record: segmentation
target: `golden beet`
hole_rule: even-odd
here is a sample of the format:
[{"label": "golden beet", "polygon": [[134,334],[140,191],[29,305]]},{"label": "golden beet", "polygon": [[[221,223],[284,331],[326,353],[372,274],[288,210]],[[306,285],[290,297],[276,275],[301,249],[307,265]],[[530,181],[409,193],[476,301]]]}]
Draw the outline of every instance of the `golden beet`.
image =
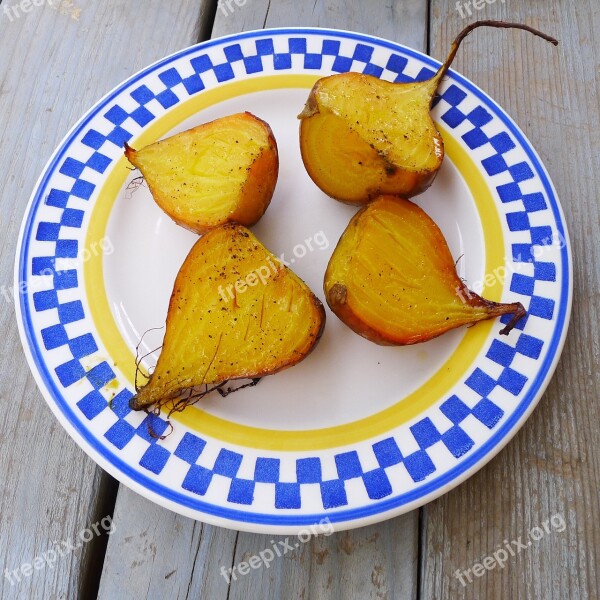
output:
[{"label": "golden beet", "polygon": [[137,410],[154,404],[161,406],[170,401],[193,399],[193,388],[243,378],[256,378],[272,374],[294,365],[307,356],[319,339],[325,323],[325,312],[321,303],[304,282],[288,268],[284,266],[242,225],[227,224],[209,231],[193,246],[177,276],[169,305],[164,342],[156,367],[148,382],[131,401],[131,407]]},{"label": "golden beet", "polygon": [[502,304],[486,300],[469,290],[457,274],[454,260],[442,233],[430,217],[419,207],[408,200],[390,196],[381,196],[359,211],[354,217],[343,234],[329,262],[324,281],[325,298],[331,309],[343,322],[360,335],[376,343],[384,345],[407,345],[426,341],[458,327],[506,314],[514,314],[513,320],[500,332],[506,335],[526,312],[520,303]]},{"label": "golden beet", "polygon": [[216,226],[229,222],[237,222],[250,227],[265,213],[273,195],[278,175],[278,154],[276,142],[268,124],[247,112],[221,118],[157,142],[136,151],[126,144],[125,154],[129,161],[141,171],[157,204],[178,224],[197,233],[203,233]]},{"label": "golden beet", "polygon": [[439,85],[453,60],[461,42],[473,29],[481,25],[525,29],[557,45],[557,41],[525,25],[492,21],[480,21],[468,26],[454,41],[448,58],[433,77],[428,80],[410,83],[393,83],[368,75],[356,73],[337,74],[318,80],[311,91],[305,107],[300,116],[300,144],[303,161],[310,176],[319,188],[331,197],[346,203],[362,205],[381,194],[392,194],[410,198],[424,191],[431,185],[441,165],[444,155],[443,140],[431,117],[430,107]]}]

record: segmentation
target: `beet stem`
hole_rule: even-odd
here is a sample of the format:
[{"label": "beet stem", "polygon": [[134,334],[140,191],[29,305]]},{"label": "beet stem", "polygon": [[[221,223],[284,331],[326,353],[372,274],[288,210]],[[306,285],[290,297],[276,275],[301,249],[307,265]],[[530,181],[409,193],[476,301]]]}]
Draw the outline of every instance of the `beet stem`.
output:
[{"label": "beet stem", "polygon": [[501,28],[520,29],[531,33],[557,46],[559,42],[554,38],[536,29],[524,24],[500,21],[496,20],[481,20],[473,23],[464,28],[458,35],[452,43],[450,52],[444,63],[440,68],[434,77],[439,83],[442,79],[451,65],[455,57],[459,47],[464,38],[468,36],[474,29],[484,26],[496,28]]},{"label": "beet stem", "polygon": [[526,311],[522,304],[519,302],[511,305],[514,309],[514,313],[512,318],[506,326],[500,331],[500,335],[508,335],[510,332],[522,318],[526,315]]}]

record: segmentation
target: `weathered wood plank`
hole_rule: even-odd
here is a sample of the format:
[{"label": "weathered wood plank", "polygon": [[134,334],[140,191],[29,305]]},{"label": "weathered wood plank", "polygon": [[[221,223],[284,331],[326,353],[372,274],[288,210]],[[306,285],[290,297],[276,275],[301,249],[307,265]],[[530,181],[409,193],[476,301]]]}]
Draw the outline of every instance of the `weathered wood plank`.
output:
[{"label": "weathered wood plank", "polygon": [[[143,3],[119,0],[107,3],[78,0],[63,2],[60,7],[26,5],[27,13],[11,0],[3,2],[0,12],[0,38],[3,42],[0,69],[0,160],[4,176],[0,194],[0,305],[0,332],[4,341],[0,349],[0,391],[2,436],[0,442],[0,564],[10,572],[52,548],[55,542],[76,540],[77,534],[111,512],[117,487],[69,438],[49,411],[34,383],[22,352],[12,306],[12,276],[16,239],[25,207],[36,180],[47,159],[64,134],[89,106],[122,79],[154,60],[196,39],[200,25],[197,4],[192,18],[187,0],[164,2],[152,0]],[[98,538],[75,551],[27,577],[21,574],[21,583],[3,573],[0,579],[0,598],[61,598],[94,597],[105,540]]]},{"label": "weathered wood plank", "polygon": [[181,516],[151,503],[124,486],[120,486],[113,520],[115,528],[108,545],[99,595],[100,599],[129,598],[139,598],[158,599],[195,597],[216,600],[227,597],[227,581],[220,574],[220,567],[231,563],[236,536],[236,532],[222,528],[209,526]]},{"label": "weathered wood plank", "polygon": [[402,43],[413,48],[422,50],[426,49],[428,12],[426,0],[412,0],[400,2],[371,2],[367,4],[358,1],[348,2],[341,0],[317,0],[313,2],[298,2],[294,0],[247,0],[239,6],[234,2],[224,1],[219,3],[212,33],[213,37],[242,31],[272,27],[314,26],[349,30],[375,35]]},{"label": "weathered wood plank", "polygon": [[[231,583],[230,599],[260,596],[266,598],[343,598],[347,597],[374,598],[416,598],[416,562],[418,551],[418,511],[410,514],[390,522],[349,532],[318,537],[301,546],[298,551],[274,562],[270,569],[259,569]],[[420,49],[425,49],[427,11],[426,2],[415,2],[370,4],[366,11],[364,4],[329,0],[310,3],[283,1],[262,4],[263,12],[262,23],[266,26],[318,26],[354,30],[375,35],[380,35]],[[242,6],[225,18],[217,11],[214,32],[224,33],[237,22],[240,29],[262,27],[257,8],[261,3],[248,1],[247,6]],[[271,539],[278,543],[285,538],[272,538],[257,534],[239,533],[232,567],[270,546]]]},{"label": "weathered wood plank", "polygon": [[[598,421],[600,380],[599,323],[600,274],[599,265],[600,210],[598,100],[600,64],[596,49],[600,43],[600,7],[595,0],[584,0],[574,3],[563,0],[534,3],[506,1],[487,4],[468,19],[462,19],[453,0],[433,1],[431,30],[432,54],[441,60],[458,30],[476,18],[497,18],[528,23],[556,36],[561,42],[557,49],[521,32],[478,31],[467,40],[457,56],[455,68],[481,86],[512,115],[533,143],[553,178],[569,224],[574,259],[575,299],[569,337],[557,373],[536,411],[510,445],[482,471],[452,492],[424,508],[425,528],[421,598],[512,598],[579,599],[600,597],[599,519],[600,429]],[[454,572],[467,569],[520,535],[525,543],[529,532],[556,514],[561,515],[567,527],[561,532],[560,518],[554,518],[558,526],[513,557],[509,555],[504,567],[486,571],[463,586]]]},{"label": "weathered wood plank", "polygon": [[295,548],[270,563],[267,569],[264,562],[244,576],[237,574],[237,579],[231,581],[229,600],[244,600],[248,598],[326,600],[356,598],[361,600],[402,599],[416,598],[417,582],[418,510],[385,523],[327,535],[327,526],[323,525],[318,531],[324,533],[302,544],[303,537],[290,537],[239,534],[233,566],[238,571],[241,563],[250,561],[253,556],[269,558],[268,552],[275,546],[283,553],[288,546]]},{"label": "weathered wood plank", "polygon": [[[146,598],[164,598],[166,589],[172,597],[231,598],[362,598],[416,598],[418,541],[418,511],[386,523],[354,531],[315,538],[300,547],[298,551],[274,560],[268,568],[254,570],[248,575],[231,580],[230,589],[220,567],[226,570],[276,543],[286,538],[234,532],[199,524],[171,513],[130,492],[120,489],[114,518],[117,529],[109,541],[100,594],[102,600],[143,592]],[[212,36],[271,26],[318,26],[357,30],[376,35],[381,35],[421,49],[425,47],[427,11],[426,0],[389,4],[371,4],[367,12],[360,3],[346,3],[341,0],[311,3],[283,1],[248,0],[243,6],[231,2],[231,11],[223,1],[217,9]],[[129,565],[135,562],[129,582],[118,575],[127,572],[120,565]],[[157,549],[148,554],[150,539]]]}]

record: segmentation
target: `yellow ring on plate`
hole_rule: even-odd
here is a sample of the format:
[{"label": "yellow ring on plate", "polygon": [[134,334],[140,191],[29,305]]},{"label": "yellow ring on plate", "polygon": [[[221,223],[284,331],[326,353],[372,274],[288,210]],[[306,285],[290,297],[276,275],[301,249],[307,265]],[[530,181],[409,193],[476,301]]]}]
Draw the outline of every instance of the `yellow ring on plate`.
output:
[{"label": "yellow ring on plate", "polygon": [[[382,435],[417,416],[444,396],[463,376],[480,352],[490,334],[493,322],[487,321],[467,330],[463,339],[453,354],[432,377],[417,390],[388,408],[362,419],[336,426],[310,430],[276,430],[257,428],[233,422],[210,414],[192,405],[180,413],[173,413],[172,418],[199,433],[231,444],[269,450],[306,451],[338,447]],[[311,75],[274,75],[233,82],[204,92],[183,102],[147,128],[135,141],[137,147],[145,146],[166,135],[181,122],[208,107],[231,98],[255,92],[286,88],[311,88],[319,76]],[[102,254],[89,251],[90,259],[84,263],[85,288],[92,318],[98,333],[114,364],[133,386],[135,369],[135,356],[121,334],[110,307],[104,283]],[[445,151],[459,171],[467,184],[475,201],[487,240],[493,240],[493,244],[486,243],[486,274],[504,265],[504,238],[500,218],[491,194],[481,173],[463,147],[438,124],[444,139]],[[128,163],[123,156],[114,166],[101,190],[92,212],[86,238],[86,248],[93,249],[105,237],[109,216],[130,171],[126,168]],[[499,278],[494,278],[494,282],[484,289],[486,299],[500,301],[503,287]]]}]

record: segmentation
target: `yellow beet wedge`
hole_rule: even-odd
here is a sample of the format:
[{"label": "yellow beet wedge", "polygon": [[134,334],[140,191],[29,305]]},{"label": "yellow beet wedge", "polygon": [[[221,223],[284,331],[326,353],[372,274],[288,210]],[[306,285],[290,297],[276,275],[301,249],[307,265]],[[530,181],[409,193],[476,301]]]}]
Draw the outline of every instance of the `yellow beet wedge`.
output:
[{"label": "yellow beet wedge", "polygon": [[380,194],[393,194],[408,198],[421,193],[431,185],[442,163],[444,152],[443,140],[430,115],[430,107],[441,81],[453,60],[461,42],[476,27],[484,26],[525,29],[557,45],[556,40],[525,25],[492,21],[480,21],[468,26],[454,41],[448,58],[431,79],[412,83],[393,83],[368,75],[353,73],[336,74],[317,81],[310,93],[306,106],[300,115],[300,144],[303,161],[310,176],[319,188],[331,197],[350,204],[363,205]]},{"label": "yellow beet wedge", "polygon": [[136,150],[125,144],[125,154],[129,161],[141,171],[157,204],[178,224],[195,232],[203,233],[216,226],[229,222],[236,222],[249,226],[257,222],[265,212],[273,196],[278,174],[278,152],[276,142],[269,125],[250,113],[245,112],[218,119]]},{"label": "yellow beet wedge", "polygon": [[256,378],[272,374],[294,365],[306,357],[318,342],[325,324],[325,312],[322,304],[303,281],[288,268],[284,266],[242,225],[227,224],[211,230],[196,242],[178,273],[169,305],[164,342],[156,367],[147,384],[138,390],[130,405],[136,410],[155,405],[178,410],[202,396],[194,388],[242,378]]},{"label": "yellow beet wedge", "polygon": [[325,298],[331,309],[343,322],[360,335],[380,345],[408,345],[426,341],[455,328],[506,314],[515,315],[500,333],[507,334],[526,313],[521,303],[504,304],[488,301],[469,290],[457,274],[454,260],[443,235],[431,218],[420,208],[408,200],[392,196],[381,196],[358,212],[343,234],[329,262],[324,281]]}]

